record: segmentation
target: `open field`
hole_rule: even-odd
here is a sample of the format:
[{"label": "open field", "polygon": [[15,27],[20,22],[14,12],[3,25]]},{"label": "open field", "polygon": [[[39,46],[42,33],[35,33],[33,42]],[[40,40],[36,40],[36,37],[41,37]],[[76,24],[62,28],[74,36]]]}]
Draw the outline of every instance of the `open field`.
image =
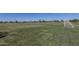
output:
[{"label": "open field", "polygon": [[[75,46],[79,45],[79,26],[78,26],[74,28],[65,28],[63,27],[63,23],[59,22],[50,22],[46,23],[9,23],[3,24],[5,23],[0,24],[0,32],[8,32],[8,35],[6,37],[0,38],[0,45],[9,45],[12,46],[10,45],[14,46],[17,45],[15,46],[19,45],[28,46]],[[74,24],[76,24],[75,22]]]}]

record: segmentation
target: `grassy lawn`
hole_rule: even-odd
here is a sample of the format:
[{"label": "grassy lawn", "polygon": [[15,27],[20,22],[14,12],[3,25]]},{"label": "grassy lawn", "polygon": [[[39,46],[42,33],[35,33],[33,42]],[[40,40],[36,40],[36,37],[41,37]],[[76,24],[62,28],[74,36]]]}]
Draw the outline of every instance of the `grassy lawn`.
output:
[{"label": "grassy lawn", "polygon": [[0,45],[9,45],[12,46],[10,45],[15,46],[19,45],[22,46],[75,46],[79,45],[79,27],[76,27],[72,29],[73,28],[64,28],[62,23],[58,22],[50,22],[48,23],[12,23],[0,24],[0,31],[3,32],[8,32],[8,35],[6,37],[0,38]]}]

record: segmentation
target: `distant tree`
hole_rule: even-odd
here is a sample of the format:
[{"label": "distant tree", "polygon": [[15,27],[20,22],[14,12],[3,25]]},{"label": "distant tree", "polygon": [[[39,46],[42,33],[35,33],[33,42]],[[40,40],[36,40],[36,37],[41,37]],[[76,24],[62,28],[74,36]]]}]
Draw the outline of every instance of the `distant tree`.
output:
[{"label": "distant tree", "polygon": [[55,21],[58,22],[59,22],[59,20]]},{"label": "distant tree", "polygon": [[16,20],[15,23],[19,23],[20,22]]},{"label": "distant tree", "polygon": [[45,22],[44,18],[42,21],[43,22]]},{"label": "distant tree", "polygon": [[27,21],[22,21],[22,23],[27,23]]},{"label": "distant tree", "polygon": [[37,21],[34,20],[33,22],[35,23]]},{"label": "distant tree", "polygon": [[3,23],[3,21],[0,21],[0,23]]},{"label": "distant tree", "polygon": [[59,22],[59,20],[54,20],[54,22]]},{"label": "distant tree", "polygon": [[40,18],[39,20],[40,24],[42,22]]},{"label": "distant tree", "polygon": [[4,23],[8,23],[8,21],[4,21]]},{"label": "distant tree", "polygon": [[64,20],[61,20],[61,22],[64,22]]},{"label": "distant tree", "polygon": [[9,23],[15,23],[13,21],[9,21]]},{"label": "distant tree", "polygon": [[79,21],[79,19],[74,19],[70,20],[70,22],[75,22]]}]

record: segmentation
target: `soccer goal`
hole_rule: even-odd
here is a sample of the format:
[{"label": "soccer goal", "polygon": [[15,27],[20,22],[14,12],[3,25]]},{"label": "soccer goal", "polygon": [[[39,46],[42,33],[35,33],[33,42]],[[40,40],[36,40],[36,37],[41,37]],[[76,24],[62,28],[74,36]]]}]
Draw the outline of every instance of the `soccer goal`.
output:
[{"label": "soccer goal", "polygon": [[74,28],[74,25],[68,20],[64,20],[64,27],[67,28]]}]

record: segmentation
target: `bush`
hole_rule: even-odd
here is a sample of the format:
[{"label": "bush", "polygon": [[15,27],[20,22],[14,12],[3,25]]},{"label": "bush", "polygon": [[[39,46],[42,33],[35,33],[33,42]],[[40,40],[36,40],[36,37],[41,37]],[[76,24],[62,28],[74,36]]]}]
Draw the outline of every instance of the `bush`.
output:
[{"label": "bush", "polygon": [[0,38],[6,37],[8,34],[8,32],[0,32]]}]

